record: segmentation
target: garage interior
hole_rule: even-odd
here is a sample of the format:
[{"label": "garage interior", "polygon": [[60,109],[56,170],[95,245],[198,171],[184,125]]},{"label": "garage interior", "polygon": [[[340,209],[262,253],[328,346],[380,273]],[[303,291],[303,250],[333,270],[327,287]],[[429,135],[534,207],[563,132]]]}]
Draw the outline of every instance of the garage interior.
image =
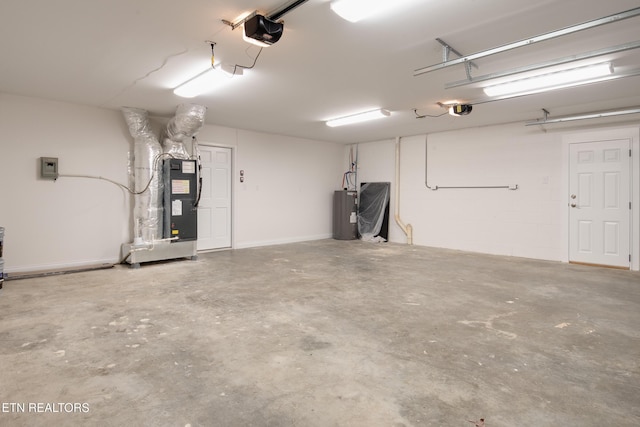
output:
[{"label": "garage interior", "polygon": [[[640,421],[640,288],[640,9],[636,1],[463,1],[454,5],[422,1],[366,2],[362,18],[346,7],[355,0],[173,2],[144,0],[90,4],[76,0],[28,3],[8,0],[0,8],[0,159],[0,421],[0,425],[299,426],[399,426],[638,425]],[[364,112],[377,114],[376,120],[340,125]]]}]

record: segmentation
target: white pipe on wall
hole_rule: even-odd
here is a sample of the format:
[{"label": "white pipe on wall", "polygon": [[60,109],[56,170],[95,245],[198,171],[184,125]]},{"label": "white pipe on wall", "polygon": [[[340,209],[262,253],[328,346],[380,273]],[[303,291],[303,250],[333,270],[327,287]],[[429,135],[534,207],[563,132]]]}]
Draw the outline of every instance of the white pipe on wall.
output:
[{"label": "white pipe on wall", "polygon": [[407,237],[407,244],[412,245],[413,241],[412,231],[413,231],[411,224],[404,224],[400,217],[400,137],[396,137],[395,146],[395,207],[394,211],[395,213],[395,220],[399,227],[400,227]]}]

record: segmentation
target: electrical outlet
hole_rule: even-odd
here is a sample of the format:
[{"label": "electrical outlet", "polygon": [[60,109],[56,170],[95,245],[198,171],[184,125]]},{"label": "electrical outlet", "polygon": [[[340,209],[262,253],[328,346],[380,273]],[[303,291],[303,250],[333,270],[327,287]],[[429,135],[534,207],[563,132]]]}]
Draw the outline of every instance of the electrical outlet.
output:
[{"label": "electrical outlet", "polygon": [[58,158],[48,157],[41,157],[41,177],[47,179],[51,179],[56,180],[58,177]]}]

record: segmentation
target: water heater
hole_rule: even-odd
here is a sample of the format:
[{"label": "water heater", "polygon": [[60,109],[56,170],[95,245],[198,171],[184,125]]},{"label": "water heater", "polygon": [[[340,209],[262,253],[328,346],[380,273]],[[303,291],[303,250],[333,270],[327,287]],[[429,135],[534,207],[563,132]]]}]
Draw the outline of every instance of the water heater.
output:
[{"label": "water heater", "polygon": [[334,192],[333,219],[333,238],[339,240],[352,240],[357,238],[357,193],[354,191],[339,190]]}]

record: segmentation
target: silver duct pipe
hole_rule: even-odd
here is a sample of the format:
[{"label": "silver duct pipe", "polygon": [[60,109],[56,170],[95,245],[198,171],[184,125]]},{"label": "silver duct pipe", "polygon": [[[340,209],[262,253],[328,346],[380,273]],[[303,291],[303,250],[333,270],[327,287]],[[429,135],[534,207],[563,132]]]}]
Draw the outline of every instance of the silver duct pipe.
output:
[{"label": "silver duct pipe", "polygon": [[190,140],[200,129],[204,123],[206,111],[206,107],[194,104],[180,104],[177,109],[175,116],[168,122],[165,132],[165,136],[163,139],[163,144],[164,152],[171,155],[175,158],[185,159],[189,159],[190,156],[184,144],[184,140]]},{"label": "silver duct pipe", "polygon": [[123,107],[122,111],[129,128],[129,132],[134,139],[134,164],[133,173],[134,189],[135,193],[134,204],[134,245],[145,244],[162,237],[162,184],[160,173],[155,170],[158,157],[162,152],[160,144],[151,129],[147,111],[135,108]]},{"label": "silver duct pipe", "polygon": [[163,207],[162,203],[163,189],[162,171],[159,167],[159,159],[164,152],[176,158],[189,159],[190,157],[183,141],[188,140],[199,131],[203,124],[206,111],[206,107],[193,104],[182,104],[177,109],[176,114],[169,122],[165,130],[164,145],[164,150],[151,128],[147,111],[135,108],[123,107],[122,111],[131,135],[134,139],[134,147],[133,188],[135,193],[133,214],[134,218],[134,245],[148,244],[162,238],[163,228]]}]

